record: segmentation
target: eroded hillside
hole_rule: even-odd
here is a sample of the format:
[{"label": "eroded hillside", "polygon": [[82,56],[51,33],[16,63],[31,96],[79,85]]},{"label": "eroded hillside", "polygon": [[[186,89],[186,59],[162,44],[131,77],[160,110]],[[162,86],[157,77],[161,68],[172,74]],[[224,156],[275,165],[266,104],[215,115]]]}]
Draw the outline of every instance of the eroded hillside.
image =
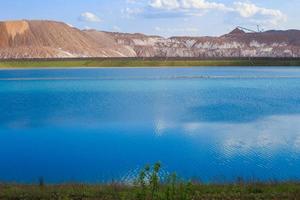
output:
[{"label": "eroded hillside", "polygon": [[219,37],[175,37],[165,38],[158,36],[151,36],[135,33],[137,34],[105,32],[93,30],[80,30],[64,23],[51,21],[33,21],[24,20],[20,21],[14,21],[0,22],[0,58],[4,59],[13,58],[55,58],[78,57],[197,57],[202,58],[237,57],[300,57],[300,31],[296,30],[278,31],[270,31],[255,33],[247,33],[239,29],[236,29],[229,33]]}]

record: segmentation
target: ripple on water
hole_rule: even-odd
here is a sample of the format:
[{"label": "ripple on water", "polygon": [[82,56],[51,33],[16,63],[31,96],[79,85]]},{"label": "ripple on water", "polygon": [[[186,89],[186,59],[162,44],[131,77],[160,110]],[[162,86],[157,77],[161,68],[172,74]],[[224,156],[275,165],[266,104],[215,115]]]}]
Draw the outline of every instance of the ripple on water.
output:
[{"label": "ripple on water", "polygon": [[240,176],[247,178],[286,180],[292,178],[300,178],[300,68],[227,68],[221,68],[131,69],[83,69],[69,70],[65,69],[45,70],[0,70],[0,180],[32,182],[42,175],[54,182],[73,180],[86,182],[120,180],[130,184],[138,175],[143,164],[161,161],[163,166],[160,176],[164,177],[174,171],[184,178],[196,177],[203,181],[227,180],[231,181]]}]

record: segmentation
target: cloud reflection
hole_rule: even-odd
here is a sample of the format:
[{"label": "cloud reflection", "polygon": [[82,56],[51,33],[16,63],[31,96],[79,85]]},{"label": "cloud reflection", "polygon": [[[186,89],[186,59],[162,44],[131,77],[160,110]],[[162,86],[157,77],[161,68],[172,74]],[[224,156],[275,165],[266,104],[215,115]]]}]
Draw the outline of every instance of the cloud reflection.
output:
[{"label": "cloud reflection", "polygon": [[220,153],[224,154],[224,156],[229,157],[254,153],[256,152],[270,156],[275,152],[283,150],[295,153],[300,153],[300,115],[276,115],[274,116],[270,116],[254,122],[246,123],[216,123],[200,122],[178,123],[168,123],[164,122],[164,126],[160,126],[159,133],[161,135],[172,132],[172,130],[180,129],[180,132],[184,134],[188,137],[192,137],[196,140],[200,140],[205,136],[211,140],[211,142],[216,143],[219,149]]}]

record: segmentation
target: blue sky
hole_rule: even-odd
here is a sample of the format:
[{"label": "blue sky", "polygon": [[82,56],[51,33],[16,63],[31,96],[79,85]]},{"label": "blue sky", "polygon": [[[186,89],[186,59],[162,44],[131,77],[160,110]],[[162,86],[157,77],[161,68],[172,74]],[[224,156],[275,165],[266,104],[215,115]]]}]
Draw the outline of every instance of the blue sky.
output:
[{"label": "blue sky", "polygon": [[243,26],[249,28],[256,29],[257,24],[264,30],[273,29],[300,29],[300,13],[298,10],[300,6],[300,0],[42,0],[1,0],[1,5],[0,20],[31,19],[46,19],[66,22],[71,25],[81,29],[88,28],[110,31],[135,32],[167,36],[176,35],[221,35],[231,30],[237,26]]}]

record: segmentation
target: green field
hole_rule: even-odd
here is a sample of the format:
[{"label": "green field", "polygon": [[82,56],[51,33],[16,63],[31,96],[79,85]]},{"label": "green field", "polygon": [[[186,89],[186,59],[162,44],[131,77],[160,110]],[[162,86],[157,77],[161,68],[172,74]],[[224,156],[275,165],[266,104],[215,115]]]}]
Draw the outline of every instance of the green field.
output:
[{"label": "green field", "polygon": [[25,200],[37,200],[41,199],[46,200],[67,200],[71,199],[78,200],[84,199],[89,200],[140,200],[203,200],[250,200],[262,199],[271,200],[283,200],[288,199],[295,200],[300,199],[300,183],[292,182],[279,183],[275,182],[262,183],[257,181],[246,182],[239,177],[235,183],[227,184],[202,184],[197,181],[184,181],[178,178],[174,173],[170,175],[163,180],[159,179],[160,164],[158,162],[153,166],[147,166],[142,170],[137,178],[130,183],[114,183],[102,185],[73,184],[57,185],[47,185],[41,177],[38,185],[0,184],[0,199]]},{"label": "green field", "polygon": [[175,67],[207,66],[300,66],[300,59],[296,59],[292,58],[291,59],[281,58],[262,58],[240,59],[219,59],[213,60],[189,58],[172,58],[168,59],[156,58],[149,58],[145,59],[139,58],[84,58],[82,59],[47,59],[13,60],[0,60],[0,68],[20,68],[43,67],[160,67],[164,66]]}]

